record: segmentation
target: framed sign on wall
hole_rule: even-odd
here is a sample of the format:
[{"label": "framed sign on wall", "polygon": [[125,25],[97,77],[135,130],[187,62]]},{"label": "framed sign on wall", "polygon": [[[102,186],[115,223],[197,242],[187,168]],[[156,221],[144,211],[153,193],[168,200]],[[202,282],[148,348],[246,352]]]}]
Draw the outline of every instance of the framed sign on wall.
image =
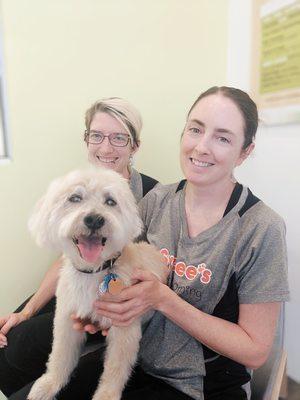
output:
[{"label": "framed sign on wall", "polygon": [[252,91],[255,97],[260,110],[260,115],[263,123],[270,125],[276,125],[300,122],[300,0],[254,0],[253,21],[252,77]]}]

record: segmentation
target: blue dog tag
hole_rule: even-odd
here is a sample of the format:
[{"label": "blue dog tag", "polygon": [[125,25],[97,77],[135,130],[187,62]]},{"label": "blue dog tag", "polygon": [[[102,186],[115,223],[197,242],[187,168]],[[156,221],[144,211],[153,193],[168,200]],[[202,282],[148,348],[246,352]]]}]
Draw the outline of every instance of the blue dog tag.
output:
[{"label": "blue dog tag", "polygon": [[98,290],[100,295],[105,293],[107,292],[109,288],[109,284],[112,280],[116,281],[118,277],[118,275],[113,273],[110,273],[106,275],[100,285]]}]

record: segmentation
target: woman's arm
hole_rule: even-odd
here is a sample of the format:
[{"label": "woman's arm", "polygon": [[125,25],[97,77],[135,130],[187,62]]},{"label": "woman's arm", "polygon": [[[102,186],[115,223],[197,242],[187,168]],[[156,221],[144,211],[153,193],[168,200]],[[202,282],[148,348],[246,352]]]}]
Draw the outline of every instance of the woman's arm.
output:
[{"label": "woman's arm", "polygon": [[159,309],[164,315],[202,343],[216,352],[234,360],[252,369],[258,368],[266,361],[272,346],[278,317],[280,309],[280,303],[271,303],[241,304],[239,307],[239,318],[237,324],[222,319],[205,313],[197,309],[172,292],[166,295],[166,299],[161,304]]},{"label": "woman's arm", "polygon": [[239,319],[237,324],[222,319],[202,312],[181,298],[167,286],[161,283],[150,273],[141,270],[135,277],[141,282],[131,287],[124,289],[118,296],[104,295],[101,301],[95,303],[96,309],[100,314],[112,319],[115,326],[128,326],[135,318],[143,314],[151,308],[161,312],[169,319],[179,326],[196,339],[216,352],[232,359],[252,369],[258,368],[266,361],[273,342],[280,307],[280,303],[241,304],[239,308]]},{"label": "woman's arm", "polygon": [[7,340],[6,336],[10,329],[25,320],[28,319],[34,315],[55,295],[59,274],[60,268],[62,265],[62,258],[60,258],[55,262],[53,263],[47,272],[39,288],[35,294],[31,298],[25,306],[20,312],[8,314],[7,316],[0,318],[0,347],[7,345]]}]

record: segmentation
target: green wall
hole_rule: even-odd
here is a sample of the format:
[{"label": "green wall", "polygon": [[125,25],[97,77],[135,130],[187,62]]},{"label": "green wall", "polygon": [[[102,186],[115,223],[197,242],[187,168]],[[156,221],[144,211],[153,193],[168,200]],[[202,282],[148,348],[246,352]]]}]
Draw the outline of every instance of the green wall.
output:
[{"label": "green wall", "polygon": [[227,16],[228,0],[53,0],[1,0],[1,17],[4,51],[4,63],[7,86],[9,131],[12,151],[12,160],[8,163],[0,165],[0,264],[1,276],[0,299],[0,315],[9,312],[36,288],[47,268],[56,255],[35,246],[27,231],[27,220],[33,205],[53,178],[69,170],[86,164],[86,154],[82,139],[84,110],[96,99],[106,96],[119,96],[127,98],[139,108],[143,116],[142,147],[136,159],[136,166],[143,171],[158,178],[163,182],[170,182],[180,177],[178,158],[179,139],[188,107],[201,91],[212,85],[226,83]]}]

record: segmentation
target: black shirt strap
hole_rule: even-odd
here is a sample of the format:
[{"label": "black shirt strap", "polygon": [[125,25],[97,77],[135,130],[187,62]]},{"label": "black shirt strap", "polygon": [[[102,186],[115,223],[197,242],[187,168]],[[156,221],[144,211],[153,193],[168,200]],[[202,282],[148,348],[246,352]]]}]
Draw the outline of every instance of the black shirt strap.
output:
[{"label": "black shirt strap", "polygon": [[182,190],[186,182],[186,179],[182,180],[181,180],[178,185],[176,191],[176,193],[181,190]]},{"label": "black shirt strap", "polygon": [[223,216],[224,217],[238,202],[242,192],[243,187],[240,183],[236,183],[230,198],[224,213]]},{"label": "black shirt strap", "polygon": [[143,197],[159,182],[153,178],[148,176],[141,173],[140,173],[142,180],[143,193]]}]

